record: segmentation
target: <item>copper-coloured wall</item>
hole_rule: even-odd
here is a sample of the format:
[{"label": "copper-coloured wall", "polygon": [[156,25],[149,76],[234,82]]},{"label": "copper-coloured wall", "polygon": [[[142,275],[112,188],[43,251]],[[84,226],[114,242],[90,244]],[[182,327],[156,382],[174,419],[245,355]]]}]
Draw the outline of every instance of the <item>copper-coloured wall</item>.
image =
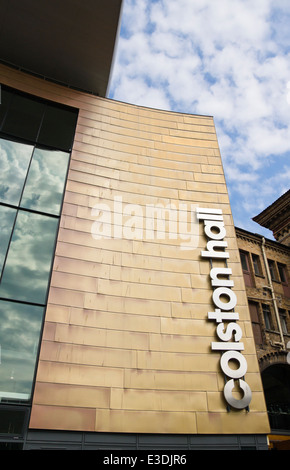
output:
[{"label": "copper-coloured wall", "polygon": [[[79,116],[65,194],[48,301],[30,424],[31,429],[47,429],[110,432],[231,434],[236,433],[268,433],[268,423],[233,223],[214,123],[212,117],[189,115],[144,108],[87,95],[0,67],[1,81],[18,89],[79,108]],[[222,209],[227,235],[229,262],[234,282],[248,368],[246,377],[252,391],[250,410],[228,410],[223,396],[224,378],[220,368],[220,353],[211,351],[211,342],[216,340],[214,323],[208,320],[208,312],[213,309],[211,284],[209,278],[209,262],[199,255],[206,245],[203,225],[195,219],[195,206]],[[145,232],[146,209],[170,204],[177,210],[177,216],[192,215],[185,232],[179,227],[175,237],[168,223],[165,231]],[[97,221],[105,221],[105,213],[110,216],[108,225],[97,225]]]}]

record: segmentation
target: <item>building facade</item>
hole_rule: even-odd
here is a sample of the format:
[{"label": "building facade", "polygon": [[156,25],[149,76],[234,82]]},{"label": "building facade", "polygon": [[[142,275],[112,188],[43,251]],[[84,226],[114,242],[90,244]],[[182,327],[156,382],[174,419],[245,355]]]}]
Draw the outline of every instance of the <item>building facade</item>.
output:
[{"label": "building facade", "polygon": [[[236,228],[237,237],[252,324],[261,374],[271,429],[270,442],[270,447],[276,449],[290,449],[290,362],[289,358],[290,342],[290,277],[289,266],[290,254],[289,247],[286,241],[285,230],[283,230],[283,238],[286,243],[281,243],[267,239],[262,236]],[[281,207],[282,202],[289,197],[287,193],[271,206],[273,213],[276,202]],[[283,210],[285,219],[289,218],[289,204],[288,212]],[[277,210],[275,220],[280,216]],[[267,209],[264,210],[264,218]]]},{"label": "building facade", "polygon": [[[5,63],[0,66],[1,100],[0,115],[1,163],[0,203],[1,215],[1,264],[0,297],[1,330],[0,409],[0,438],[2,448],[41,449],[115,449],[265,449],[270,429],[237,242],[213,118],[144,108],[107,99],[102,91],[109,76],[101,56],[99,67],[102,78],[97,91],[90,86],[97,75],[95,61],[90,65],[90,49],[84,59],[82,77],[70,61],[71,36],[66,62],[54,70],[51,63],[43,63],[35,50],[29,63],[16,64],[26,58],[13,57],[10,48],[0,52]],[[92,10],[83,11],[77,1],[71,3],[67,22],[91,20]],[[111,45],[116,37],[120,2],[111,2],[118,7],[111,23]],[[28,8],[21,20],[30,19],[28,6],[38,7],[32,0],[23,3]],[[110,20],[112,13],[109,3],[99,2]],[[49,10],[51,21],[56,21],[56,12]],[[6,22],[3,35],[11,33]],[[51,53],[49,41],[42,43]],[[112,47],[106,61],[112,61]],[[96,2],[89,2],[91,8],[96,8]]]}]

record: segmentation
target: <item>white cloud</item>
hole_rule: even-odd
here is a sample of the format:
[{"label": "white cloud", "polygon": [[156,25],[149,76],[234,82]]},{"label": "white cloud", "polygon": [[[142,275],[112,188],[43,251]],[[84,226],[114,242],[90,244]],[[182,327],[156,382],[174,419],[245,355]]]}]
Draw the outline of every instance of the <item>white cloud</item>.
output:
[{"label": "white cloud", "polygon": [[[146,105],[146,107],[162,109],[169,109],[169,101],[165,93],[162,88],[150,87],[142,77],[138,78],[128,76],[124,76],[120,81],[118,88],[118,99],[122,101],[129,101],[132,103],[139,105]],[[125,98],[130,94],[130,100]]]},{"label": "white cloud", "polygon": [[[269,182],[287,173],[287,160],[290,154],[290,105],[288,101],[290,76],[290,35],[288,27],[290,18],[290,2],[286,0],[177,0],[124,0],[123,24],[110,96],[119,100],[141,105],[189,113],[205,114],[214,116],[234,214],[238,207],[244,207],[244,220],[255,215],[252,211],[257,201],[256,187],[263,188],[263,179],[268,178]],[[262,190],[259,204],[265,207],[278,197],[279,186],[277,182],[273,189]],[[248,180],[256,183],[247,188],[236,183]]]}]

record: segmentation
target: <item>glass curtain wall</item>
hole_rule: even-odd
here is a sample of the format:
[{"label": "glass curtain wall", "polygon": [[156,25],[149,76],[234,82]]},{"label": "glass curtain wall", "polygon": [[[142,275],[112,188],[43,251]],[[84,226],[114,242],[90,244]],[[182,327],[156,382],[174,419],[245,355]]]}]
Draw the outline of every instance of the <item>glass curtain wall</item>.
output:
[{"label": "glass curtain wall", "polygon": [[0,325],[0,402],[30,403],[41,332],[46,304],[48,288],[70,155],[77,121],[77,110],[41,100],[5,87],[1,87],[0,121]]}]

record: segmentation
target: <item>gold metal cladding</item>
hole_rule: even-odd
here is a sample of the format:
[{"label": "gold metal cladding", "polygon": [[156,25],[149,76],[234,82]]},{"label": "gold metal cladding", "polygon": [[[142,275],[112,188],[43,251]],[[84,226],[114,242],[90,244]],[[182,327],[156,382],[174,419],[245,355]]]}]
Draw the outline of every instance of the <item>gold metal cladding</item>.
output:
[{"label": "gold metal cladding", "polygon": [[[52,275],[30,424],[30,428],[107,432],[239,434],[268,433],[268,423],[261,382],[229,202],[213,119],[206,116],[198,116],[148,109],[87,95],[46,82],[0,65],[1,82],[24,91],[79,108],[79,117],[68,177]],[[227,412],[223,395],[224,379],[219,362],[221,353],[211,351],[210,346],[216,339],[214,325],[208,321],[207,314],[212,308],[212,291],[207,263],[199,257],[207,242],[201,226],[194,218],[193,231],[176,231],[180,238],[169,238],[169,225],[165,226],[164,237],[140,238],[121,237],[93,238],[92,224],[103,216],[92,213],[97,204],[105,204],[121,222],[119,227],[131,228],[136,214],[128,212],[132,206],[145,210],[148,205],[173,204],[180,211],[186,207],[188,216],[197,206],[222,209],[226,226],[229,257],[228,267],[232,269],[244,346],[243,352],[248,364],[247,381],[253,393],[249,412],[244,410]],[[113,212],[116,198],[123,203],[122,210]],[[191,246],[181,248],[180,241],[191,241]]]}]

